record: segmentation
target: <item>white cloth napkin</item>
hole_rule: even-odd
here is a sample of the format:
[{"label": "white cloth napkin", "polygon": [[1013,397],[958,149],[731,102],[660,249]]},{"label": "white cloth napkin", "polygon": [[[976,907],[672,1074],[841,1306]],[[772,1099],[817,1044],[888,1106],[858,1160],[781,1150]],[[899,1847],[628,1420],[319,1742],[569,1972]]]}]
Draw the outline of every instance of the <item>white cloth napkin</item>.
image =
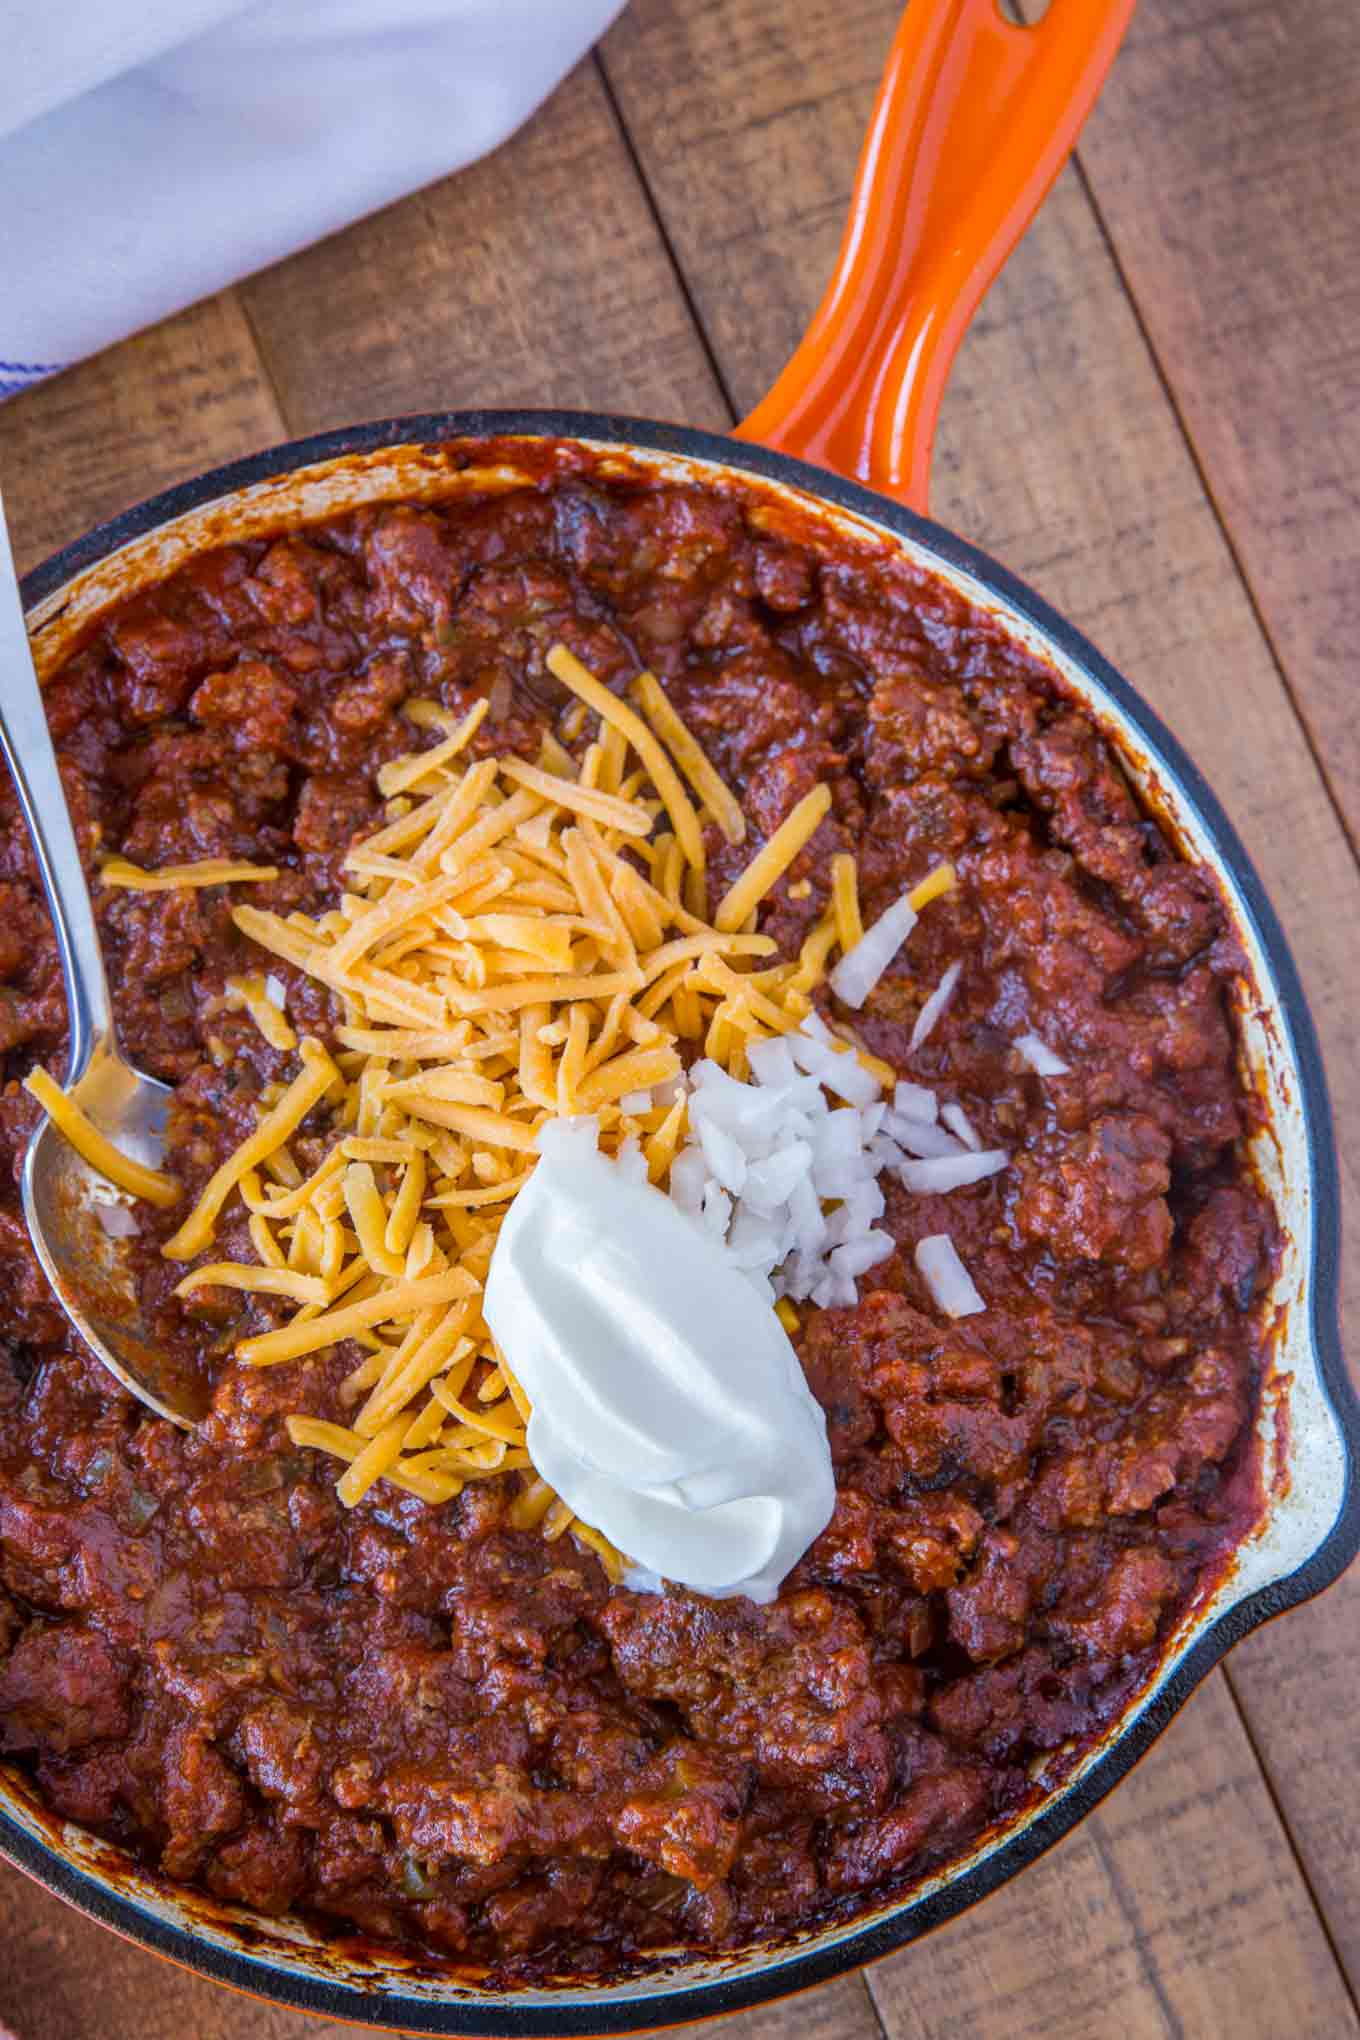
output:
[{"label": "white cloth napkin", "polygon": [[0,38],[0,399],[473,160],[498,145],[532,112],[621,9],[619,0],[184,0],[5,0]]}]

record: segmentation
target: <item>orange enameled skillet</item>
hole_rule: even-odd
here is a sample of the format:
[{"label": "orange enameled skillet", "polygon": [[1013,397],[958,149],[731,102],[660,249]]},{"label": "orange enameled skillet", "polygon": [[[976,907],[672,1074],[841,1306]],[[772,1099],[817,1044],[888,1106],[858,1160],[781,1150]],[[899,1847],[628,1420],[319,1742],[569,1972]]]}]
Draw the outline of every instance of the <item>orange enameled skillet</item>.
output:
[{"label": "orange enameled skillet", "polygon": [[622,417],[536,412],[439,414],[370,424],[277,448],[174,489],[79,540],[29,576],[24,592],[39,673],[50,673],[100,610],[166,574],[197,548],[278,530],[379,499],[437,497],[514,483],[514,442],[582,441],[629,472],[768,491],[834,533],[870,534],[949,583],[1042,657],[1117,748],[1128,774],[1188,856],[1215,872],[1248,958],[1237,1012],[1246,1075],[1266,1104],[1253,1159],[1278,1208],[1284,1242],[1271,1300],[1279,1329],[1258,1428],[1267,1510],[1215,1587],[1182,1618],[1148,1687],[1049,1799],[913,1891],[782,1942],[712,1958],[681,1957],[639,1975],[495,1995],[473,1978],[396,1952],[327,1941],[301,1922],[257,1917],[159,1881],[109,1845],[45,1816],[19,1778],[0,1779],[0,1850],[50,1888],[121,1933],[202,1973],[318,2015],[427,2033],[572,2035],[668,2025],[789,1993],[898,1947],[996,1888],[1070,1828],[1148,1747],[1197,1682],[1242,1634],[1334,1580],[1360,1544],[1353,1478],[1360,1424],[1342,1363],[1337,1326],[1338,1192],[1331,1116],[1313,1027],[1278,923],[1222,809],[1174,738],[1091,645],[1008,572],[924,516],[931,439],[945,378],[968,317],[1062,165],[1116,50],[1134,0],[1053,0],[1038,28],[1003,22],[994,0],[914,0],[899,30],[871,126],[838,270],[805,340],[772,391],[732,438]]}]

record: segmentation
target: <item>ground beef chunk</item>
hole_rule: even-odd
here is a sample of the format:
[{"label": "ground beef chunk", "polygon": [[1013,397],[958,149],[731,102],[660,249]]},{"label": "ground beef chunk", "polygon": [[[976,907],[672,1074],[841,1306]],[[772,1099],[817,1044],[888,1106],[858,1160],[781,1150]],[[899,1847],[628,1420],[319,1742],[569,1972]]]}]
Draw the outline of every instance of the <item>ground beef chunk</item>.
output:
[{"label": "ground beef chunk", "polygon": [[20,1637],[0,1671],[0,1746],[13,1751],[40,1746],[63,1754],[94,1741],[118,1738],[127,1733],[131,1718],[127,1678],[102,1635],[75,1622],[32,1626]]},{"label": "ground beef chunk", "polygon": [[1169,1561],[1154,1551],[1134,1549],[1118,1552],[1092,1592],[1060,1604],[1047,1623],[1052,1632],[1093,1657],[1119,1659],[1154,1642],[1162,1610],[1176,1593],[1176,1573]]},{"label": "ground beef chunk", "polygon": [[1044,1244],[1059,1261],[1110,1261],[1136,1274],[1161,1266],[1172,1242],[1173,1223],[1165,1194],[1170,1184],[1170,1140],[1149,1116],[1104,1115],[1054,1154],[1036,1150],[1017,1162],[1016,1224],[1024,1238]]},{"label": "ground beef chunk", "polygon": [[161,1854],[161,1865],[168,1875],[183,1878],[196,1875],[220,1837],[234,1833],[246,1818],[247,1800],[242,1780],[221,1755],[200,1726],[182,1722],[171,1730],[165,1744],[166,1768],[160,1791],[160,1807],[169,1832]]},{"label": "ground beef chunk", "polygon": [[837,1836],[826,1863],[827,1886],[838,1895],[885,1883],[908,1868],[928,1850],[944,1852],[966,1839],[985,1819],[987,1796],[985,1782],[974,1772],[955,1770],[931,1774],[909,1787],[892,1810]]},{"label": "ground beef chunk", "polygon": [[983,1539],[979,1555],[964,1584],[948,1589],[949,1635],[977,1664],[988,1664],[1018,1652],[1024,1646],[1033,1609],[1057,1567],[1053,1538],[1019,1526],[989,1531]]},{"label": "ground beef chunk", "polygon": [[412,670],[409,658],[405,653],[380,653],[367,664],[361,673],[342,683],[330,702],[330,719],[348,735],[376,730],[412,690]]},{"label": "ground beef chunk", "polygon": [[628,1690],[678,1706],[693,1733],[753,1765],[766,1783],[798,1788],[821,1806],[880,1799],[888,1783],[881,1700],[875,1691],[863,1631],[851,1612],[825,1593],[806,1592],[764,1611],[675,1594],[658,1601],[616,1596],[601,1617],[619,1675]]},{"label": "ground beef chunk", "polygon": [[222,733],[226,742],[241,750],[283,751],[288,743],[293,716],[300,699],[296,688],[284,675],[276,673],[264,661],[250,661],[211,676],[199,686],[189,702],[189,712],[196,721]]},{"label": "ground beef chunk", "polygon": [[269,1915],[287,1911],[306,1881],[306,1854],[301,1836],[296,1832],[261,1820],[214,1849],[206,1867],[205,1882],[217,1896]]},{"label": "ground beef chunk", "polygon": [[997,736],[988,734],[960,698],[957,688],[912,672],[892,672],[877,681],[868,708],[870,733],[866,753],[866,775],[879,787],[903,786],[929,771],[954,776],[980,776],[987,771],[998,748]]}]

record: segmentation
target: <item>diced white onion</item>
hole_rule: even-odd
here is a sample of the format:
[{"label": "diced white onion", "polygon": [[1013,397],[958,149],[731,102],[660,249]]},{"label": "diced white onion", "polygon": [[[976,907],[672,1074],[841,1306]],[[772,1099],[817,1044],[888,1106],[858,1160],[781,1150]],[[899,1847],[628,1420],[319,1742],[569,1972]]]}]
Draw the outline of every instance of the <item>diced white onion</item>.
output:
[{"label": "diced white onion", "polygon": [[825,1114],[814,1128],[813,1149],[817,1167],[829,1166],[838,1161],[854,1161],[858,1156],[863,1142],[859,1114],[849,1107],[840,1107]]},{"label": "diced white onion", "polygon": [[140,1233],[140,1227],[132,1210],[125,1203],[94,1201],[95,1214],[99,1224],[106,1235],[117,1239],[134,1237]]},{"label": "diced white onion", "polygon": [[[982,1152],[975,1132],[956,1104],[941,1115],[936,1093],[924,1086],[898,1082],[889,1106],[876,1078],[815,1012],[794,1033],[748,1043],[749,1081],[738,1080],[708,1058],[695,1062],[687,1076],[689,1136],[670,1169],[669,1193],[687,1214],[728,1248],[734,1264],[762,1295],[838,1309],[856,1305],[860,1279],[894,1252],[894,1237],[881,1225],[887,1204],[879,1173],[890,1167],[913,1194],[940,1194],[980,1180],[1006,1167],[1008,1155],[1000,1150]],[[948,999],[962,968],[952,964],[921,1018],[928,1024]],[[641,1109],[641,1094],[623,1099],[624,1110]],[[629,1154],[629,1166],[640,1170],[643,1158]],[[648,1095],[655,1104],[664,1096],[659,1085]]]},{"label": "diced white onion", "polygon": [[922,1158],[931,1157],[957,1156],[964,1151],[960,1141],[941,1126],[908,1119],[894,1113],[887,1116],[886,1131],[908,1154]]},{"label": "diced white onion", "polygon": [[813,1149],[806,1141],[794,1140],[768,1157],[749,1164],[743,1200],[756,1212],[773,1215],[788,1203],[798,1182],[810,1174],[813,1164]]},{"label": "diced white onion", "polygon": [[895,1249],[895,1242],[889,1234],[875,1230],[835,1248],[830,1256],[832,1268],[838,1273],[855,1279],[890,1256]]},{"label": "diced white onion", "polygon": [[830,988],[843,1003],[853,1008],[861,1008],[915,927],[918,916],[907,895],[903,895],[881,915],[841,959],[830,974]]},{"label": "diced white onion", "polygon": [[877,1102],[881,1087],[851,1049],[840,1051],[827,1046],[823,1040],[801,1032],[784,1037],[791,1054],[800,1067],[849,1103],[862,1107]]},{"label": "diced white onion", "polygon": [[747,1173],[747,1156],[735,1136],[711,1116],[705,1115],[699,1121],[697,1129],[701,1145],[711,1173],[723,1190],[738,1196],[744,1187]]},{"label": "diced white onion", "polygon": [[1035,1033],[1029,1032],[1015,1038],[1014,1046],[1031,1069],[1040,1076],[1058,1076],[1070,1073],[1070,1066]]},{"label": "diced white onion", "polygon": [[772,1087],[791,1084],[796,1080],[797,1070],[787,1043],[781,1036],[751,1041],[747,1044],[747,1058],[753,1076],[757,1083]]},{"label": "diced white onion", "polygon": [[855,1280],[841,1270],[829,1269],[827,1273],[811,1292],[812,1301],[820,1308],[852,1308],[858,1299]]},{"label": "diced white onion", "polygon": [[758,1268],[764,1273],[778,1260],[782,1234],[767,1221],[743,1206],[732,1218],[726,1243],[738,1265],[745,1269]]},{"label": "diced white onion", "polygon": [[895,1084],[892,1109],[905,1118],[927,1122],[934,1122],[938,1115],[938,1101],[934,1092],[924,1086],[905,1081]]},{"label": "diced white onion", "polygon": [[810,1176],[803,1176],[794,1186],[789,1198],[790,1221],[794,1232],[796,1251],[817,1254],[826,1240],[827,1227],[820,1202]]},{"label": "diced white onion", "polygon": [[677,1204],[690,1215],[696,1217],[701,1213],[707,1168],[702,1148],[690,1146],[676,1155],[672,1163],[669,1175],[669,1193]]},{"label": "diced white onion", "polygon": [[913,1051],[924,1045],[950,1000],[960,977],[962,968],[961,961],[957,960],[948,966],[935,990],[930,994],[917,1017],[908,1046]]},{"label": "diced white onion", "polygon": [[719,1125],[743,1145],[772,1133],[780,1125],[786,1103],[779,1094],[757,1085],[742,1083],[732,1078],[715,1063],[705,1060],[696,1064],[691,1072],[694,1088],[692,1117],[696,1124],[707,1123]]},{"label": "diced white onion", "polygon": [[1005,1150],[964,1152],[956,1156],[924,1159],[907,1159],[900,1165],[899,1174],[905,1187],[918,1195],[941,1194],[978,1182],[1004,1169],[1009,1158]]},{"label": "diced white onion", "polygon": [[951,1102],[941,1107],[941,1119],[963,1142],[967,1147],[976,1152],[982,1149],[982,1141],[963,1109],[957,1102]]},{"label": "diced white onion", "polygon": [[882,1217],[886,1206],[886,1199],[876,1180],[867,1179],[853,1186],[840,1204],[832,1213],[827,1223],[827,1238],[830,1245],[838,1246],[853,1242],[856,1238],[866,1236],[877,1220]]},{"label": "diced white onion", "polygon": [[277,975],[271,973],[265,978],[264,985],[266,996],[280,1011],[286,1007],[286,985]]},{"label": "diced white onion", "polygon": [[936,1305],[950,1317],[957,1318],[982,1312],[987,1308],[947,1233],[924,1237],[915,1249],[916,1264]]},{"label": "diced white onion", "polygon": [[631,1115],[645,1113],[651,1109],[652,1095],[649,1090],[639,1090],[624,1094],[619,1100],[621,1112]]},{"label": "diced white onion", "polygon": [[616,1165],[625,1179],[637,1184],[647,1183],[648,1169],[646,1160],[636,1139],[630,1136],[620,1146],[617,1152]]}]

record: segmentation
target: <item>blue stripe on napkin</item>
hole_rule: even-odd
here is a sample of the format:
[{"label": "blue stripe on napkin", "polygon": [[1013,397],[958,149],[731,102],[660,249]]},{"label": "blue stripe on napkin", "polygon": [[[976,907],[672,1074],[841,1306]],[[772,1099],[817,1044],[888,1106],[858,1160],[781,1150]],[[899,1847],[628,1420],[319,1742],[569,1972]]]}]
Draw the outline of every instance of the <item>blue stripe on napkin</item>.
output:
[{"label": "blue stripe on napkin", "polygon": [[17,395],[66,367],[67,363],[33,363],[12,361],[0,357],[0,402]]}]

